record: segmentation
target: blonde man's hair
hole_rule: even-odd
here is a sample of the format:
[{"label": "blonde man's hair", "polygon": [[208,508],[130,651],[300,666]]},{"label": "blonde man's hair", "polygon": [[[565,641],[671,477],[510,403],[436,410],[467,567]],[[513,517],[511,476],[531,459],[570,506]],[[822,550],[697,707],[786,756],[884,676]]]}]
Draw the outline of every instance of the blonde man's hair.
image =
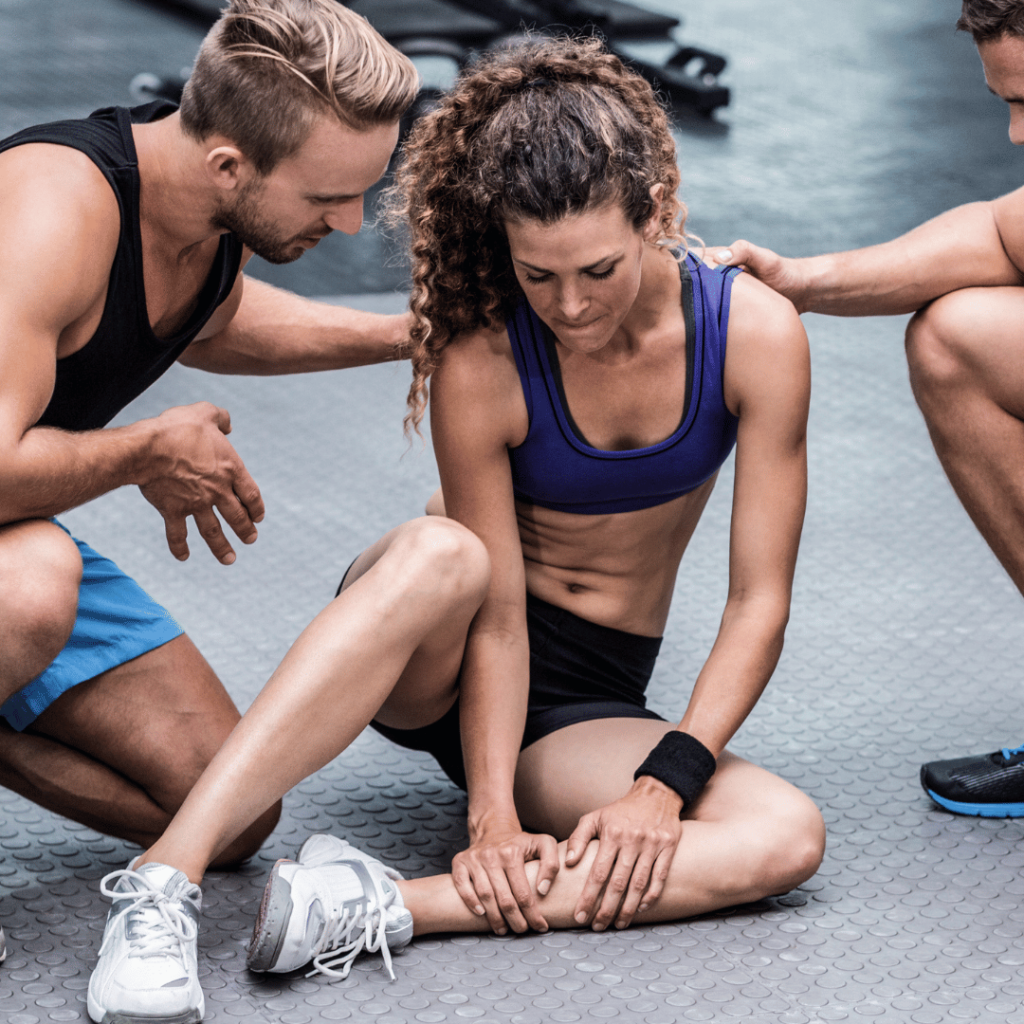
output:
[{"label": "blonde man's hair", "polygon": [[258,173],[266,174],[303,145],[318,117],[331,112],[348,128],[363,130],[397,121],[414,101],[418,88],[418,75],[410,60],[393,47],[362,17],[333,0],[233,0],[203,41],[181,100],[181,124],[187,135],[201,141],[216,133],[231,139],[253,163]]}]

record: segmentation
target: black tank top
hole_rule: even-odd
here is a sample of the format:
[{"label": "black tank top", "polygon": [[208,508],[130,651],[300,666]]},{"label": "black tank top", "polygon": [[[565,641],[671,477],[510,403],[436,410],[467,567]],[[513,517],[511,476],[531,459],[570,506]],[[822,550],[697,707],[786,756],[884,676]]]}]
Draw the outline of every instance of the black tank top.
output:
[{"label": "black tank top", "polygon": [[105,306],[96,332],[82,349],[57,361],[55,387],[50,401],[37,425],[84,431],[105,426],[117,413],[161,376],[185,349],[232,290],[239,270],[243,246],[234,234],[222,234],[215,261],[186,325],[171,338],[158,338],[150,327],[144,289],[139,210],[140,181],[131,124],[155,121],[172,113],[176,107],[163,100],[132,108],[103,108],[84,119],[63,121],[31,127],[0,141],[0,152],[27,143],[51,143],[69,146],[86,154],[99,167],[114,191],[120,210],[121,224],[118,245],[111,270]]}]

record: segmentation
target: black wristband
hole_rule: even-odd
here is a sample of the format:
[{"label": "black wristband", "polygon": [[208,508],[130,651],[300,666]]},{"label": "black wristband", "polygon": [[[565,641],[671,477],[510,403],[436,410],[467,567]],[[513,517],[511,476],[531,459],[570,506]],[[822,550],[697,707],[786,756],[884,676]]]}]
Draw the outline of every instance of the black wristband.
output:
[{"label": "black wristband", "polygon": [[684,732],[674,730],[665,734],[634,774],[634,781],[644,775],[653,777],[668,786],[682,797],[685,808],[697,799],[716,769],[716,761],[713,755],[699,740]]}]

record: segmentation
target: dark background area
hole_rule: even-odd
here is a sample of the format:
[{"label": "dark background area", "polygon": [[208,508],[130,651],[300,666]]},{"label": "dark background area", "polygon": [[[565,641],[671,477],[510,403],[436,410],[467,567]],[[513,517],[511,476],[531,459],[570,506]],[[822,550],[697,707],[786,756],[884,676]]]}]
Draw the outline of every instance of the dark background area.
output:
[{"label": "dark background area", "polygon": [[[828,250],[881,241],[960,201],[991,197],[1016,186],[1020,157],[1006,142],[1003,106],[980,85],[980,67],[970,38],[951,29],[959,8],[956,0],[860,3],[814,0],[718,0],[713,4],[650,0],[644,6],[682,19],[675,39],[723,53],[730,62],[721,80],[732,88],[732,102],[709,118],[679,106],[675,110],[684,195],[692,209],[690,227],[710,244],[744,235],[792,254]],[[34,122],[84,114],[101,105],[130,102],[127,85],[140,70],[173,76],[189,65],[210,17],[183,6],[154,0],[2,0],[0,10],[0,136]],[[367,226],[357,239],[332,235],[297,264],[275,268],[254,260],[251,273],[308,295],[402,290],[408,278],[399,252],[372,227],[377,189],[367,203]],[[443,83],[454,71],[446,61],[420,61],[426,80]],[[389,0],[361,0],[354,6],[372,16],[377,9],[394,21],[396,6]],[[650,43],[633,46],[643,57],[670,52],[671,44]],[[198,10],[218,7],[216,0],[191,0]]]}]

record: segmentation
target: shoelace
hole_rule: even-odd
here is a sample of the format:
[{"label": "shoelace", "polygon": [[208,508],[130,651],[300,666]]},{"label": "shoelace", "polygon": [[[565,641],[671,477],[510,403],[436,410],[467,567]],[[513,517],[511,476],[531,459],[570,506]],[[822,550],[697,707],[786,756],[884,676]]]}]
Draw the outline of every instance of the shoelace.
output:
[{"label": "shoelace", "polygon": [[[138,911],[153,909],[158,911],[158,917],[140,915],[129,956],[138,957],[174,951],[184,960],[186,943],[196,941],[197,925],[179,906],[177,901],[153,886],[145,876],[129,869],[123,869],[107,875],[101,881],[100,892],[112,900],[126,900],[130,903],[111,920],[111,925]],[[130,878],[144,889],[132,891],[115,890],[112,884],[122,878]],[[113,935],[114,929],[108,926],[107,935]]]},{"label": "shoelace", "polygon": [[[348,977],[355,959],[364,949],[369,952],[380,951],[391,980],[395,980],[390,951],[386,943],[384,913],[372,907],[351,915],[347,908],[337,919],[326,927],[323,935],[317,945],[319,951],[313,959],[313,968],[305,977],[310,977],[318,973],[341,980]],[[374,922],[377,926],[374,935]]]},{"label": "shoelace", "polygon": [[1024,753],[1024,744],[1023,744],[1015,748],[1002,748],[1001,753],[1005,760],[1009,760],[1011,756]]}]

